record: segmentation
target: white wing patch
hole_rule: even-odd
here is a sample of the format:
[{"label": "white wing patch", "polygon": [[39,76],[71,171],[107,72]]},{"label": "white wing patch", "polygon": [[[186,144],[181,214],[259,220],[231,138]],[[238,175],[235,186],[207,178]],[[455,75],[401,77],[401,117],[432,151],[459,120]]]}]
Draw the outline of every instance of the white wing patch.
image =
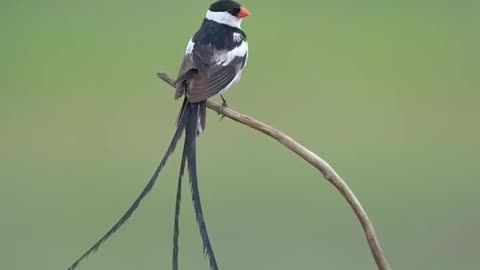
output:
[{"label": "white wing patch", "polygon": [[239,46],[228,52],[224,55],[224,56],[223,60],[218,62],[222,64],[222,66],[226,66],[236,57],[245,57],[248,50],[248,45],[246,41],[243,41]]}]

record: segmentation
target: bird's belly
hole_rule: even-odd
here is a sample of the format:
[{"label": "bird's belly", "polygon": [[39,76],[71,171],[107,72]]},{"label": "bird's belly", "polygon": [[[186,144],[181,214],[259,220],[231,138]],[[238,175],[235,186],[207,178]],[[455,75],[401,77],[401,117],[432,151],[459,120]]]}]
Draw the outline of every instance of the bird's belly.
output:
[{"label": "bird's belly", "polygon": [[228,91],[230,88],[232,86],[240,80],[242,71],[241,69],[236,75],[232,81],[223,89],[220,91],[219,91],[218,95],[221,95]]}]

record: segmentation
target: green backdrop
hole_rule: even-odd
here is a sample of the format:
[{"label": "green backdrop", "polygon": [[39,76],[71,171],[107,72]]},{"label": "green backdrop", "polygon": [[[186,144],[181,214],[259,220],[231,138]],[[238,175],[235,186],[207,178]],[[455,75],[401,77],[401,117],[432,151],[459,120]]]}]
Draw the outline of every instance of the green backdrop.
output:
[{"label": "green backdrop", "polygon": [[[479,199],[480,102],[479,1],[306,1],[247,1],[242,2],[253,15],[242,24],[249,37],[250,57],[242,82],[226,95],[230,106],[281,129],[329,161],[353,188],[371,217],[393,269],[479,269],[480,214]],[[110,227],[142,189],[170,141],[179,104],[173,100],[173,91],[153,75],[159,70],[175,75],[189,37],[200,25],[210,1],[65,1],[1,0],[0,11],[0,269],[65,269]],[[210,112],[206,131],[200,139],[198,154],[200,185],[208,228],[221,269],[376,269],[360,227],[346,203],[316,170],[270,139]],[[167,166],[156,187],[130,221],[96,254],[84,262],[79,269],[170,269],[174,200],[179,162],[179,150]],[[180,269],[207,269],[188,190],[185,184],[181,223]]]}]

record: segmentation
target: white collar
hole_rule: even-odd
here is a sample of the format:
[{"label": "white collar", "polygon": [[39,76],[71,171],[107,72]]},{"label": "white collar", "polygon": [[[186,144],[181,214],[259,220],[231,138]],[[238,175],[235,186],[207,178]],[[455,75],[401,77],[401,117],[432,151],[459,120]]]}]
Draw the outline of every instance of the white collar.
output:
[{"label": "white collar", "polygon": [[205,17],[208,20],[214,21],[218,23],[227,25],[236,28],[241,29],[241,27],[242,19],[235,16],[234,16],[228,12],[216,12],[208,10]]}]

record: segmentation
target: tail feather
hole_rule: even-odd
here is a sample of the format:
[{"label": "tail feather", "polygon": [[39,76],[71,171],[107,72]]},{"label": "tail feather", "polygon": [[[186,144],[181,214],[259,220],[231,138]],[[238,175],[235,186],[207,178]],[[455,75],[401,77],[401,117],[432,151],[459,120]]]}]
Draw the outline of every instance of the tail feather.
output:
[{"label": "tail feather", "polygon": [[184,130],[186,131],[185,142],[182,157],[178,182],[175,212],[174,231],[173,242],[174,242],[172,262],[174,270],[178,270],[178,256],[179,220],[181,197],[182,178],[185,170],[186,162],[188,165],[192,196],[196,217],[203,243],[204,252],[208,259],[212,270],[218,270],[218,268],[212,247],[209,238],[203,214],[200,198],[198,184],[198,179],[196,165],[196,141],[198,136],[202,133],[205,128],[206,120],[206,102],[196,103],[189,103],[185,97],[177,119],[177,129],[167,150],[151,178],[140,194],[128,209],[112,227],[91,247],[67,269],[74,270],[79,264],[83,260],[98,250],[100,246],[118,230],[132,215],[146,195],[150,192],[159,176],[169,157],[174,151],[178,142],[182,135]]},{"label": "tail feather", "polygon": [[188,120],[184,116],[187,109],[188,100],[185,98],[183,101],[182,105],[177,117],[176,124],[178,128],[179,125],[181,120],[185,121],[183,128],[184,130]]},{"label": "tail feather", "polygon": [[181,197],[182,183],[182,179],[184,174],[186,161],[186,149],[184,146],[181,162],[177,189],[176,200],[174,220],[174,225],[173,244],[172,267],[173,270],[178,270],[178,262],[179,246],[178,241],[179,243],[179,219],[180,211]]},{"label": "tail feather", "polygon": [[199,104],[198,120],[197,127],[198,125],[197,132],[197,136],[198,136],[205,130],[206,126],[206,108],[207,110],[206,102],[202,102],[200,103]]},{"label": "tail feather", "polygon": [[210,266],[212,270],[218,270],[217,264],[208,234],[204,218],[199,191],[196,161],[196,142],[198,134],[197,132],[201,124],[206,122],[201,118],[206,118],[204,114],[202,115],[202,104],[202,103],[189,104],[191,107],[189,119],[185,128],[186,130],[185,146],[190,182],[191,186],[192,198],[196,215],[196,219],[198,224],[205,254],[209,260]]},{"label": "tail feather", "polygon": [[[82,260],[86,258],[93,253],[95,253],[103,243],[117,231],[131,216],[138,207],[141,202],[144,198],[151,190],[155,184],[158,177],[161,171],[165,165],[169,157],[174,151],[178,142],[181,137],[189,119],[182,113],[180,113],[180,116],[177,122],[177,127],[176,131],[168,148],[161,161],[149,181],[140,194],[133,203],[121,217],[107,232],[104,236],[103,236],[90,248],[69,267],[68,270],[72,270],[76,268]],[[181,112],[185,111],[185,108],[188,104],[185,100],[182,106]]]}]

